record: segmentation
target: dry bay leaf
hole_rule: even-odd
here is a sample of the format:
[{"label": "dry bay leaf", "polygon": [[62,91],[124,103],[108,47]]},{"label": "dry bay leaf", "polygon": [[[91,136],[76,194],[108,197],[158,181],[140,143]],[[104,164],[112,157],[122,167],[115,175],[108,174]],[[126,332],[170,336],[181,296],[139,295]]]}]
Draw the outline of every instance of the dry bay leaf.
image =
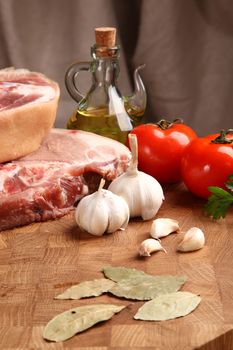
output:
[{"label": "dry bay leaf", "polygon": [[186,276],[159,275],[155,276],[151,276],[146,274],[134,278],[130,278],[121,280],[114,285],[115,286],[108,291],[114,295],[119,297],[123,297],[128,299],[141,300],[149,300],[154,298],[160,295],[175,292],[180,289],[182,285],[186,282],[187,278]]},{"label": "dry bay leaf", "polygon": [[201,297],[189,292],[184,292],[176,292],[158,296],[154,299],[147,302],[140,308],[134,317],[134,319],[140,320],[155,321],[161,321],[173,319],[179,317],[184,316],[192,312],[199,304],[201,300]]},{"label": "dry bay leaf", "polygon": [[97,323],[103,321],[110,319],[114,314],[119,312],[126,307],[110,304],[94,304],[92,305],[87,305],[74,308],[64,312],[56,316],[51,320],[47,324],[43,332],[43,337],[48,340],[57,342],[66,340],[70,338],[76,334],[85,330],[91,327]]},{"label": "dry bay leaf", "polygon": [[107,266],[109,267],[103,267],[103,272],[105,276],[106,277],[116,282],[118,282],[124,279],[132,278],[140,276],[149,276],[151,275],[147,275],[144,271],[132,268]]},{"label": "dry bay leaf", "polygon": [[94,279],[96,280],[82,282],[69,288],[62,293],[55,297],[55,299],[79,299],[87,297],[98,296],[106,292],[116,284],[112,281],[104,278],[100,279]]}]

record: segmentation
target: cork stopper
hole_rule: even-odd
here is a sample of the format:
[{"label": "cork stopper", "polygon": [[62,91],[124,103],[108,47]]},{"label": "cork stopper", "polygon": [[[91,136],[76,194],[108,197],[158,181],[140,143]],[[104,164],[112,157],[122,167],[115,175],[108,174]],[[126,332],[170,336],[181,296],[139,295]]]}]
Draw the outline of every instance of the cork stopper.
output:
[{"label": "cork stopper", "polygon": [[100,47],[104,47],[109,48],[114,47],[116,42],[116,28],[112,27],[102,27],[98,28],[95,28],[96,45]]}]

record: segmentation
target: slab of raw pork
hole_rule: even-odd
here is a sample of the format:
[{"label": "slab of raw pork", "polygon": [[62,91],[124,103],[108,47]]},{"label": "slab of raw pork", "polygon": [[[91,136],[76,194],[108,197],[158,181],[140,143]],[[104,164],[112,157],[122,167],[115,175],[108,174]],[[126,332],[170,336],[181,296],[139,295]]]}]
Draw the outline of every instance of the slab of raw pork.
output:
[{"label": "slab of raw pork", "polygon": [[42,141],[51,129],[55,121],[60,91],[57,83],[49,79],[43,74],[34,72],[24,69],[19,69],[9,68],[0,70],[0,163],[17,159],[30,153],[38,149]]},{"label": "slab of raw pork", "polygon": [[57,129],[52,129],[38,150],[29,155],[18,160],[3,164],[0,164],[0,230],[3,230],[20,226],[34,222],[44,221],[60,217],[64,215],[73,209],[76,202],[85,195],[97,189],[101,177],[112,180],[126,170],[131,156],[128,148],[116,141],[101,136],[86,132],[80,131]]}]

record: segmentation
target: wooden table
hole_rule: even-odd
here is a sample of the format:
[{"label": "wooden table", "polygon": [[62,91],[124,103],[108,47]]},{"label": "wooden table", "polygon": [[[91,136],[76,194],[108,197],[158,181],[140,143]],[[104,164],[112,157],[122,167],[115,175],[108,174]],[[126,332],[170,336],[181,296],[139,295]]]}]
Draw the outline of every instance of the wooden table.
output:
[{"label": "wooden table", "polygon": [[[81,349],[85,350],[132,349],[201,349],[227,350],[233,349],[233,234],[232,229],[233,223],[232,212],[228,214],[227,218],[218,222],[214,222],[204,215],[202,210],[204,201],[195,198],[181,186],[173,186],[165,191],[166,200],[160,210],[158,217],[167,217],[177,219],[183,232],[194,225],[201,228],[206,234],[206,246],[200,251],[189,253],[176,253],[176,247],[183,234],[173,234],[163,239],[162,243],[169,253],[158,252],[149,258],[139,258],[137,251],[141,241],[147,238],[151,222],[132,221],[126,231],[107,235],[99,238],[80,231],[75,224],[73,213],[59,220],[28,226],[0,233],[0,323],[0,349]],[[149,322],[132,320],[134,315],[143,302],[133,302],[108,295],[76,301],[54,300],[53,297],[68,287],[81,281],[102,277],[101,269],[107,265],[122,266],[139,268],[150,274],[186,274],[189,278],[183,289],[201,295],[203,301],[194,312],[185,317],[163,322]],[[100,302],[109,302],[128,306],[109,321],[101,323],[63,343],[46,342],[42,337],[43,328],[50,319],[57,314],[75,306]]]}]

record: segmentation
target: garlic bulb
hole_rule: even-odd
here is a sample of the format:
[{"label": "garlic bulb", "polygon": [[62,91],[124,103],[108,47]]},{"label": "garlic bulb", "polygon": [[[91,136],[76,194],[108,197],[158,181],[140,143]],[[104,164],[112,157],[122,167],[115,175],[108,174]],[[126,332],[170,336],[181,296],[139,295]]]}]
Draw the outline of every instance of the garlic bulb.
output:
[{"label": "garlic bulb", "polygon": [[150,253],[158,251],[165,251],[163,252],[167,253],[165,249],[163,248],[158,240],[152,239],[145,239],[141,244],[139,248],[139,255],[142,256],[150,256]]},{"label": "garlic bulb", "polygon": [[179,226],[178,221],[172,219],[166,218],[158,218],[153,221],[151,226],[150,233],[151,237],[155,238],[156,239],[167,236],[172,233],[175,232],[179,231]]},{"label": "garlic bulb", "polygon": [[137,167],[138,163],[138,159],[137,138],[135,134],[129,134],[129,139],[130,147],[132,154],[131,164],[130,165],[126,172],[114,180],[113,180],[108,189],[114,193],[123,197],[126,201],[129,207],[130,217],[136,217],[141,216],[143,220],[150,220],[155,216],[159,209],[162,204],[164,197],[163,191],[161,186],[157,180],[151,176],[143,172],[139,171]]},{"label": "garlic bulb", "polygon": [[199,250],[199,249],[203,248],[203,247],[205,243],[205,239],[204,234],[202,230],[196,227],[192,227],[186,232],[183,239],[180,243],[177,248],[178,251],[182,251],[183,252]]},{"label": "garlic bulb", "polygon": [[125,200],[121,197],[107,190],[103,189],[105,183],[105,179],[101,179],[100,185],[98,191],[85,197],[81,199],[76,209],[75,214],[76,221],[79,227],[90,233],[94,235],[100,236],[107,232],[109,233],[114,232],[119,229],[123,229],[127,226],[129,219],[129,209],[127,204]]}]

